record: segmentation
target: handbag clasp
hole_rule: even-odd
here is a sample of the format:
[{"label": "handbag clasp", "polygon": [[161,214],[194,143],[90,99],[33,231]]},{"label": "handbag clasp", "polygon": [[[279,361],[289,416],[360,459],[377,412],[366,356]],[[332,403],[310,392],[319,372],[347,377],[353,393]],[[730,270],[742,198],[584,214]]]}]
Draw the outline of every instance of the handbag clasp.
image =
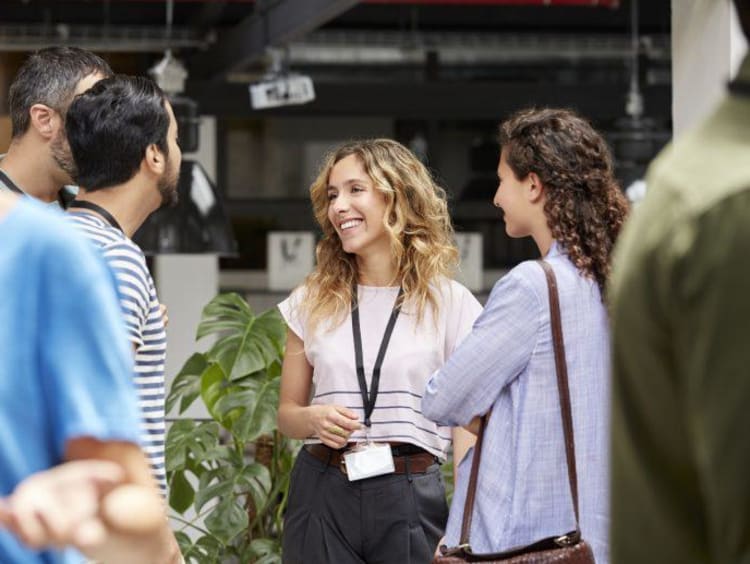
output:
[{"label": "handbag clasp", "polygon": [[566,547],[574,545],[576,543],[576,539],[573,535],[565,534],[567,535],[562,535],[554,539],[554,543],[561,547]]},{"label": "handbag clasp", "polygon": [[440,545],[440,550],[443,556],[452,556],[461,555],[471,551],[471,547],[468,543],[464,543],[453,547],[449,547],[445,545]]}]

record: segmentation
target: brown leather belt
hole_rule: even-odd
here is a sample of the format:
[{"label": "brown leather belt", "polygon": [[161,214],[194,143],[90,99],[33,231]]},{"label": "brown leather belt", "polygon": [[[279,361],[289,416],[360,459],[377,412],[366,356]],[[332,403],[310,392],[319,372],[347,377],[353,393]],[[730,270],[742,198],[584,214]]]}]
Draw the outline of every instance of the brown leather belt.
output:
[{"label": "brown leather belt", "polygon": [[[408,469],[408,473],[424,473],[427,469],[438,461],[435,456],[419,448],[419,452],[414,454],[394,455],[394,465],[396,474],[406,474]],[[306,451],[316,458],[329,465],[338,468],[342,473],[346,474],[343,456],[346,452],[333,449],[322,444],[309,444],[304,447]],[[397,446],[392,448],[396,450]]]}]

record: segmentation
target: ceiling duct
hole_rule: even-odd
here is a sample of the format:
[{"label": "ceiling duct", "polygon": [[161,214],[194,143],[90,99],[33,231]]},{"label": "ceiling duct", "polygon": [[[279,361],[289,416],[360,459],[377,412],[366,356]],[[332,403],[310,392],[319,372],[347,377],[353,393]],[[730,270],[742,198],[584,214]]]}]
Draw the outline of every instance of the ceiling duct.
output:
[{"label": "ceiling duct", "polygon": [[[450,66],[501,64],[531,62],[628,61],[632,55],[632,43],[620,34],[559,34],[436,32],[411,32],[407,35],[395,31],[381,32],[336,30],[313,32],[303,39],[289,44],[289,64],[297,66],[354,65],[425,65],[431,52],[438,52],[440,64]],[[642,47],[641,54],[650,60],[668,62],[671,56],[669,36],[665,34],[649,37]]]},{"label": "ceiling duct", "polygon": [[76,25],[60,23],[52,26],[44,24],[28,24],[22,25],[14,24],[0,25],[0,51],[9,52],[28,52],[51,46],[75,46],[98,52],[127,52],[138,53],[162,52],[167,49],[205,49],[209,43],[204,35],[194,30],[182,28],[173,29],[169,38],[163,30],[150,26],[140,26],[126,25],[108,26]]}]

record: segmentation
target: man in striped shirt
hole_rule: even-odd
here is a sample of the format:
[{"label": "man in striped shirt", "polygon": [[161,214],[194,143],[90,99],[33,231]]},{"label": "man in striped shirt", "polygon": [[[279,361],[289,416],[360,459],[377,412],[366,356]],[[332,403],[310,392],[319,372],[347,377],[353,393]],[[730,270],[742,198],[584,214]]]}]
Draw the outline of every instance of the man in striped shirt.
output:
[{"label": "man in striped shirt", "polygon": [[172,109],[163,92],[151,80],[141,77],[114,76],[101,81],[74,101],[68,110],[66,131],[77,170],[76,180],[82,188],[68,209],[74,222],[89,239],[99,246],[117,278],[121,307],[135,355],[135,381],[143,420],[142,443],[161,491],[166,494],[164,447],[165,432],[164,415],[165,393],[164,368],[166,353],[165,325],[154,284],[141,250],[130,238],[150,214],[162,205],[175,203],[181,154],[177,141],[177,126]]}]

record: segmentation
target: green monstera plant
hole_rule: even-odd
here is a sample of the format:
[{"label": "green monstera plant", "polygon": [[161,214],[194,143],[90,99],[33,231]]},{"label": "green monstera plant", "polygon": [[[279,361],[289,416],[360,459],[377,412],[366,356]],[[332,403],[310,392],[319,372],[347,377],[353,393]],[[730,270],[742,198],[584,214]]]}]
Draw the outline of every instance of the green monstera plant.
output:
[{"label": "green monstera plant", "polygon": [[179,419],[171,425],[166,441],[166,466],[170,489],[169,504],[179,515],[174,518],[181,524],[175,533],[187,562],[203,564],[231,562],[265,564],[280,563],[280,538],[291,469],[298,444],[283,437],[277,430],[276,423],[281,366],[285,336],[285,323],[275,308],[256,316],[243,298],[236,294],[221,294],[204,308],[196,340],[212,335],[217,338],[207,351],[193,354],[186,362],[174,381],[167,399],[167,412],[176,407],[181,414],[200,397],[212,419],[205,421]]}]

